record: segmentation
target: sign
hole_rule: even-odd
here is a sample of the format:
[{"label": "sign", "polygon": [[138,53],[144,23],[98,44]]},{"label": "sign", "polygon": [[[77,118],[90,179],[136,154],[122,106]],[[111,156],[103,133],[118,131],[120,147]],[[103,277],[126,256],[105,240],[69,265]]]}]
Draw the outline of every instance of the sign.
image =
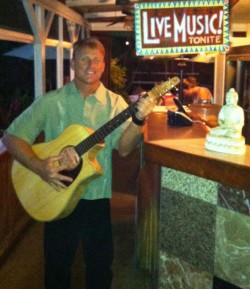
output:
[{"label": "sign", "polygon": [[229,0],[215,0],[211,1],[185,1],[146,3],[139,3],[135,4],[135,28],[136,50],[136,55],[163,55],[170,54],[212,52],[226,52],[229,48],[229,13],[228,4]]}]

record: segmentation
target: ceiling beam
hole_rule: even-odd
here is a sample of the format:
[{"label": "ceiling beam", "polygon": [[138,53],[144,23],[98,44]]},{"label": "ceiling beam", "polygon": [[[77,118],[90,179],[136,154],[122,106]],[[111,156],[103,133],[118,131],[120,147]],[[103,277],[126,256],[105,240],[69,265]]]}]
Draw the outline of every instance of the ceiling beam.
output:
[{"label": "ceiling beam", "polygon": [[11,41],[15,42],[28,43],[33,43],[34,41],[34,36],[29,34],[21,33],[16,31],[3,29],[0,28],[0,40]]},{"label": "ceiling beam", "polygon": [[124,5],[106,4],[102,4],[100,5],[83,5],[77,6],[79,5],[71,6],[74,10],[79,12],[80,13],[89,13],[106,12],[111,12],[132,10],[134,9],[134,5],[132,4]]},{"label": "ceiling beam", "polygon": [[87,18],[90,23],[106,22],[118,23],[119,22],[124,22],[124,21],[127,16],[121,16],[117,17],[113,16],[115,17],[103,17],[91,18]]},{"label": "ceiling beam", "polygon": [[[29,34],[22,33],[11,30],[1,29],[0,27],[0,40],[10,41],[24,43],[30,44],[34,44],[34,36]],[[46,39],[45,43],[46,43],[47,46],[52,46],[56,47],[59,45],[59,41],[56,39]],[[63,42],[63,47],[69,49],[72,47],[72,43],[64,41]]]},{"label": "ceiling beam", "polygon": [[62,17],[68,20],[75,22],[75,23],[89,28],[89,24],[80,14],[63,4],[55,0],[54,1],[48,0],[24,0],[26,1],[36,5],[38,5],[46,10],[50,11],[56,14],[57,15]]}]

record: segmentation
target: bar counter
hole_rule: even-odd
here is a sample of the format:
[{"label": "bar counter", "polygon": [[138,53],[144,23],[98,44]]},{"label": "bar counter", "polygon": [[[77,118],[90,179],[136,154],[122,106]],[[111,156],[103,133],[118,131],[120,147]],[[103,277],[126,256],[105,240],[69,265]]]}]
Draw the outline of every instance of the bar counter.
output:
[{"label": "bar counter", "polygon": [[155,112],[150,115],[145,130],[144,153],[144,165],[140,173],[138,184],[137,260],[138,266],[147,271],[153,281],[152,289],[194,289],[239,288],[250,289],[250,147],[247,145],[245,155],[233,155],[214,152],[205,149],[205,139],[207,127],[200,123],[196,123],[188,127],[168,127],[167,122],[167,112]]},{"label": "bar counter", "polygon": [[145,157],[147,161],[189,173],[204,178],[212,180],[241,189],[250,190],[250,146],[247,146],[245,155],[232,155],[209,151],[204,149],[205,143],[206,127],[199,123],[195,123],[191,126],[187,127],[171,127],[167,126],[167,118],[166,113],[155,113],[150,116],[146,130],[145,137]]}]

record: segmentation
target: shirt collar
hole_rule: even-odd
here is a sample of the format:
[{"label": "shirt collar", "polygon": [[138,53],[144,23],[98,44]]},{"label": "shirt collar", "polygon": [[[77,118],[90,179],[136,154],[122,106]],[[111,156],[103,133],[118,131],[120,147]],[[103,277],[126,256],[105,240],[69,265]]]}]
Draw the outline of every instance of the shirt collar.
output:
[{"label": "shirt collar", "polygon": [[105,104],[106,100],[105,93],[106,95],[106,90],[102,82],[101,82],[94,95],[98,101],[104,104]]},{"label": "shirt collar", "polygon": [[[88,96],[94,97],[100,102],[104,104],[105,104],[106,100],[106,96],[105,98],[106,93],[106,89],[102,82],[100,82],[100,84],[95,93]],[[79,93],[79,91],[75,85],[74,81],[71,81],[69,84],[73,92],[75,92]]]}]

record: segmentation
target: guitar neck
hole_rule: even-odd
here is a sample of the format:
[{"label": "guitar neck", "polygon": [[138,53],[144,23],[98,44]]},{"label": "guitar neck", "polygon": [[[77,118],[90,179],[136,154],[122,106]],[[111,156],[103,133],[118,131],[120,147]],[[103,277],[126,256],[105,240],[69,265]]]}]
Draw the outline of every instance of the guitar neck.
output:
[{"label": "guitar neck", "polygon": [[[114,130],[118,127],[124,122],[138,111],[136,105],[138,104],[133,104],[128,107],[104,125],[101,127],[88,137],[77,145],[75,148],[76,151],[79,156],[80,157],[90,149],[101,141]],[[159,98],[173,87],[177,85],[180,81],[178,77],[174,77],[170,80],[155,86],[142,97],[148,97],[154,101]]]},{"label": "guitar neck", "polygon": [[117,115],[112,119],[102,126],[92,134],[84,140],[77,145],[76,145],[75,149],[78,155],[81,156],[85,153],[90,149],[101,141],[103,141],[106,136],[108,135],[128,119],[137,112],[137,109],[136,104],[133,104],[128,107],[123,111]]}]

